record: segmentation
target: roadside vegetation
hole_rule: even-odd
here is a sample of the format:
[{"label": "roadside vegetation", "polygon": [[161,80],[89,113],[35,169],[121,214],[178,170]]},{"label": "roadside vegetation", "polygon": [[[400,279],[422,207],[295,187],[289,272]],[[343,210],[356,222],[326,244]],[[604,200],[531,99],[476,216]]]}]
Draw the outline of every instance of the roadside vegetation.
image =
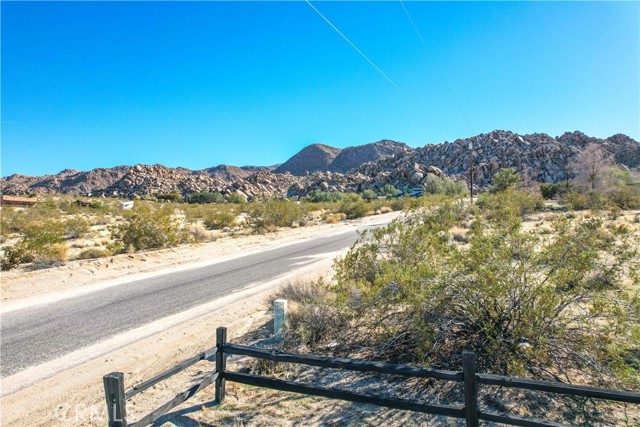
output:
[{"label": "roadside vegetation", "polygon": [[[474,206],[451,199],[430,208],[417,210],[387,226],[364,234],[357,245],[335,263],[334,283],[299,283],[283,289],[277,297],[290,299],[289,325],[282,344],[283,350],[361,358],[455,370],[462,370],[461,352],[472,351],[478,356],[478,369],[487,373],[626,389],[640,390],[640,227],[631,211],[612,219],[606,212],[548,212],[540,194],[508,188],[482,194]],[[606,403],[565,399],[554,400],[541,394],[521,402],[515,393],[494,393],[486,397],[507,396],[523,414],[586,425],[607,425],[612,410],[616,416],[624,414],[621,405],[605,411]],[[459,400],[454,388],[444,397]]]},{"label": "roadside vegetation", "polygon": [[[74,259],[88,259],[147,250],[172,247],[182,244],[212,241],[222,237],[243,234],[272,232],[283,227],[301,227],[342,221],[416,206],[422,202],[401,198],[383,198],[378,194],[352,194],[315,192],[300,200],[265,199],[248,202],[242,196],[235,194],[225,197],[218,193],[202,192],[182,197],[178,194],[161,194],[146,200],[136,200],[132,210],[119,209],[119,199],[81,199],[85,204],[75,202],[79,199],[69,196],[54,196],[40,197],[37,206],[30,208],[3,207],[1,212],[0,243],[2,250],[0,266],[4,272],[23,265],[31,269],[36,269],[59,265]],[[380,191],[382,195],[399,194],[399,190],[389,186]]]}]

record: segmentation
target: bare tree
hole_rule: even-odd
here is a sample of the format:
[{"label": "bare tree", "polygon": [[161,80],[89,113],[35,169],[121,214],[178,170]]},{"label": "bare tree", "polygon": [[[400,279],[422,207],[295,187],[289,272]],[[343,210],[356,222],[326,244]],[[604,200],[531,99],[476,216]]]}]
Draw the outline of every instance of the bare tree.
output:
[{"label": "bare tree", "polygon": [[595,191],[596,185],[601,178],[606,168],[611,162],[611,156],[598,144],[590,142],[577,158],[573,165],[573,169],[578,181],[589,186]]}]

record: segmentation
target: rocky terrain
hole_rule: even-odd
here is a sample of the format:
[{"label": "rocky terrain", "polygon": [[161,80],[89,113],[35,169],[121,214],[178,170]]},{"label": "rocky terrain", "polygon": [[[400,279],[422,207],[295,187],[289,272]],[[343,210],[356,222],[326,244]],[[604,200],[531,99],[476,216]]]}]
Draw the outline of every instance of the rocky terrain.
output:
[{"label": "rocky terrain", "polygon": [[405,144],[390,140],[382,140],[373,143],[357,146],[347,147],[340,152],[330,164],[328,170],[332,172],[346,173],[352,169],[356,168],[364,163],[373,162],[402,153],[407,153],[413,150]]},{"label": "rocky terrain", "polygon": [[297,176],[307,175],[309,173],[328,170],[333,161],[340,153],[341,149],[321,144],[313,144],[304,148],[276,169],[274,173],[290,173]]},{"label": "rocky terrain", "polygon": [[376,190],[389,183],[401,189],[423,184],[430,174],[442,177],[448,176],[455,180],[467,180],[469,161],[469,142],[473,143],[474,179],[480,189],[490,185],[493,174],[501,168],[512,167],[538,182],[561,182],[572,175],[572,163],[588,144],[596,143],[609,153],[616,163],[631,168],[640,167],[640,142],[621,134],[602,139],[590,137],[580,132],[567,133],[555,138],[545,134],[520,135],[507,131],[497,130],[470,138],[430,145],[414,149],[395,141],[385,140],[365,145],[340,149],[318,144],[308,146],[277,168],[252,166],[242,168],[226,165],[195,171],[183,168],[170,168],[160,165],[119,166],[107,169],[101,168],[86,172],[67,169],[55,175],[36,177],[13,175],[0,180],[3,194],[54,194],[58,193],[113,197],[131,197],[162,194],[176,192],[184,195],[200,191],[219,192],[225,195],[236,193],[250,199],[265,197],[293,197],[308,194],[311,190],[357,192],[367,189]]}]

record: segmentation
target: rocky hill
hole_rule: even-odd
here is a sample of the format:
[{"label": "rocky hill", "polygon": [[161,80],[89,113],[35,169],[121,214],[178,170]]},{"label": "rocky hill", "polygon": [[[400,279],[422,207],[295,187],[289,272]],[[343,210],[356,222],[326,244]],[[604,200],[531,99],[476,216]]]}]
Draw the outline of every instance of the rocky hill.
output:
[{"label": "rocky hill", "polygon": [[301,176],[314,172],[321,171],[326,171],[335,158],[340,154],[341,149],[321,144],[313,144],[304,148],[276,169],[274,173],[291,173],[292,175]]},{"label": "rocky hill", "polygon": [[408,153],[413,150],[405,144],[390,140],[382,140],[380,141],[358,146],[347,147],[340,152],[333,160],[329,166],[328,171],[335,172],[345,173],[352,169],[359,167],[364,163],[376,161],[387,157],[391,157],[398,153]]},{"label": "rocky hill", "polygon": [[199,191],[219,192],[225,195],[236,193],[248,198],[269,197],[302,196],[313,190],[355,192],[371,189],[377,190],[388,183],[400,189],[424,184],[430,174],[443,177],[448,176],[456,180],[467,180],[469,164],[469,142],[473,143],[474,183],[480,187],[490,186],[492,175],[501,168],[512,167],[538,182],[558,182],[564,180],[571,171],[571,165],[583,149],[590,143],[599,144],[619,164],[632,168],[640,167],[640,143],[620,133],[605,139],[590,137],[580,132],[567,133],[555,138],[545,134],[520,135],[507,131],[498,130],[469,138],[412,149],[403,144],[387,140],[342,150],[323,145],[308,146],[276,169],[259,167],[241,168],[225,165],[195,171],[183,168],[170,168],[160,165],[119,166],[107,169],[101,168],[86,172],[68,169],[57,174],[38,177],[15,175],[0,179],[3,194],[52,194],[59,193],[113,197],[132,197],[177,192],[184,195]]}]

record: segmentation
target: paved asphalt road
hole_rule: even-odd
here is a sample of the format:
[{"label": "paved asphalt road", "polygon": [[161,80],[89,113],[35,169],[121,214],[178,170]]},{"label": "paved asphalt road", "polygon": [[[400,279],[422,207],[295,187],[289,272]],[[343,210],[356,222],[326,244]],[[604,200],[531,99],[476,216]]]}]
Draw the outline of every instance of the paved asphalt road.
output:
[{"label": "paved asphalt road", "polygon": [[336,251],[349,247],[358,237],[354,231],[328,237],[319,238],[274,249],[212,265],[163,275],[105,289],[65,300],[6,313],[2,316],[0,330],[2,351],[0,376],[4,378],[31,366],[54,359],[102,340],[230,294],[247,286],[266,282],[302,266],[318,260],[317,255]]}]

